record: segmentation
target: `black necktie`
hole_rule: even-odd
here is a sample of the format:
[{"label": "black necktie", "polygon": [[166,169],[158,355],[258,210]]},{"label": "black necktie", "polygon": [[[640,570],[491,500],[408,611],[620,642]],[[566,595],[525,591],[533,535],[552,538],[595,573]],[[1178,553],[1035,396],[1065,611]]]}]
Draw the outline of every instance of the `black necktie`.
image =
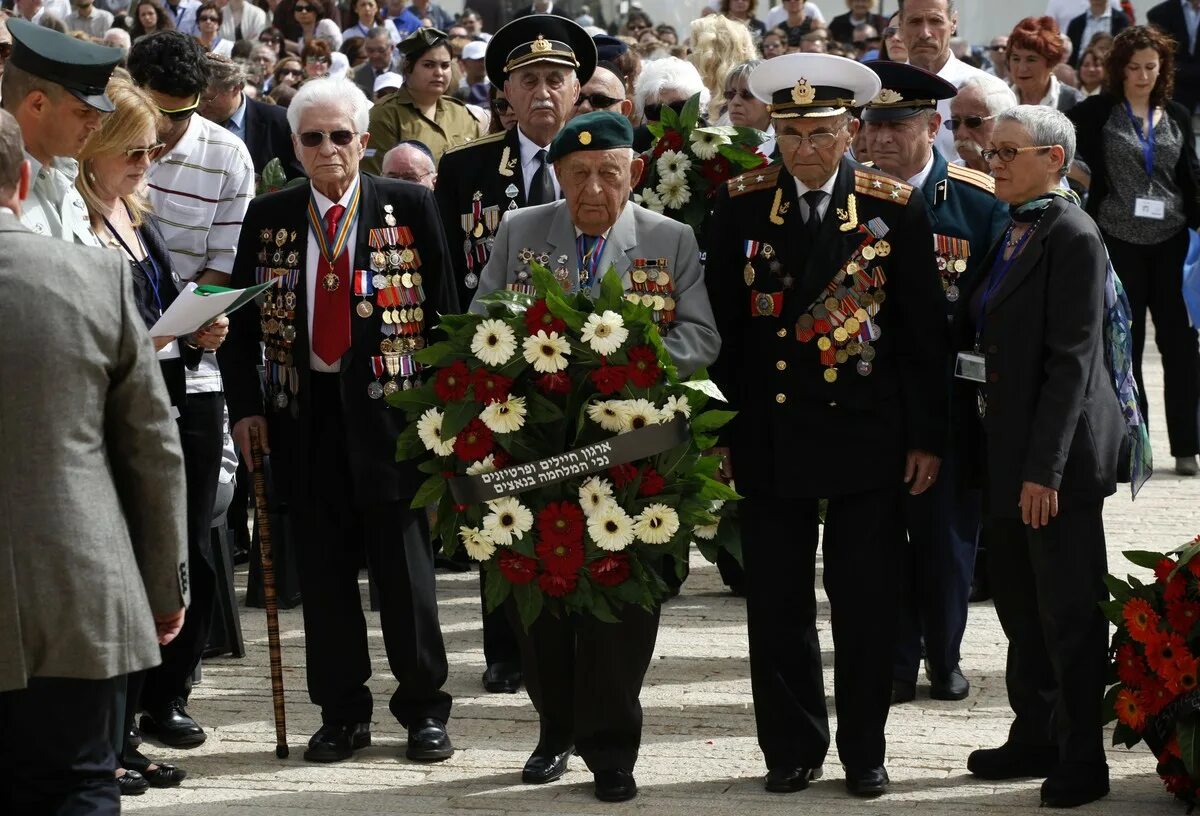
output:
[{"label": "black necktie", "polygon": [[803,194],[803,197],[808,207],[808,216],[805,222],[805,230],[806,234],[810,239],[815,240],[819,233],[821,224],[821,216],[818,208],[827,195],[821,190],[812,190]]},{"label": "black necktie", "polygon": [[546,157],[547,153],[546,149],[540,149],[536,155],[538,165],[531,182],[528,201],[529,206],[553,202],[556,198],[553,181],[550,171],[546,165]]}]

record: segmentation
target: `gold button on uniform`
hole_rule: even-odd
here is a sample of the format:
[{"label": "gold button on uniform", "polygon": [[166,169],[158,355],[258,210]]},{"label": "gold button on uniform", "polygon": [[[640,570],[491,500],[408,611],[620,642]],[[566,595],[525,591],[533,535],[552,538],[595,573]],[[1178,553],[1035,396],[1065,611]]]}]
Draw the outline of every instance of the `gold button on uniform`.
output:
[{"label": "gold button on uniform", "polygon": [[775,398],[777,403],[781,404],[785,403],[787,398],[785,394],[782,393],[778,393]]},{"label": "gold button on uniform", "polygon": [[777,337],[783,338],[787,336],[788,332],[786,328],[781,328],[776,331]]},{"label": "gold button on uniform", "polygon": [[775,365],[778,371],[784,371],[787,367],[787,363],[783,360],[778,360]]}]

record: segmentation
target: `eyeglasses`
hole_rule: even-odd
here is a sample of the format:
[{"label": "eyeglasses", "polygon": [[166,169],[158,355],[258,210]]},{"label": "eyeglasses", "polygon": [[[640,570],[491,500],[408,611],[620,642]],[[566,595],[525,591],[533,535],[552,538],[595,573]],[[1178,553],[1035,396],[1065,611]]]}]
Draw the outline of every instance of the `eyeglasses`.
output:
[{"label": "eyeglasses", "polygon": [[585,94],[581,93],[575,102],[575,106],[578,107],[586,101],[594,110],[607,109],[625,100],[610,97],[602,93],[597,92],[595,93]]},{"label": "eyeglasses", "polygon": [[408,172],[400,173],[394,172],[390,172],[383,174],[388,178],[420,184],[427,178],[434,175],[435,171],[429,171],[424,173]]},{"label": "eyeglasses", "polygon": [[492,110],[501,115],[506,114],[511,110],[511,103],[504,99],[496,99],[492,101],[491,106]]},{"label": "eyeglasses", "polygon": [[150,161],[154,161],[162,155],[165,147],[164,143],[157,143],[148,147],[129,148],[123,152],[127,161],[131,163],[136,163],[147,157]]},{"label": "eyeglasses", "polygon": [[163,108],[159,105],[158,110],[160,114],[175,122],[184,121],[191,117],[196,111],[200,104],[200,95],[198,94],[195,101],[191,104],[181,108],[170,110]]},{"label": "eyeglasses", "polygon": [[303,72],[301,70],[292,68],[285,68],[278,71],[278,74],[280,78],[288,76],[303,76]]},{"label": "eyeglasses", "polygon": [[1019,148],[1006,147],[995,149],[986,149],[981,151],[981,155],[984,160],[989,162],[998,157],[1003,162],[1007,163],[1011,162],[1020,154],[1032,151],[1043,151],[1051,149],[1052,146],[1028,146]]},{"label": "eyeglasses", "polygon": [[956,131],[960,126],[964,125],[968,128],[973,130],[981,127],[984,122],[994,119],[996,115],[991,115],[983,117],[973,115],[961,118],[950,118],[944,124],[945,129],[951,132]]},{"label": "eyeglasses", "polygon": [[296,5],[293,9],[294,13],[315,13],[314,7],[308,6]]},{"label": "eyeglasses", "polygon": [[898,37],[899,33],[898,28],[894,27],[889,27],[884,29],[882,36],[885,39],[889,39],[893,38]]},{"label": "eyeglasses", "polygon": [[678,114],[682,113],[686,102],[681,101],[664,105],[660,103],[649,104],[644,106],[645,119],[652,121],[659,121],[664,107],[670,108]]},{"label": "eyeglasses", "polygon": [[300,134],[299,139],[303,146],[309,148],[316,148],[322,145],[327,137],[335,146],[341,147],[348,146],[358,133],[347,130],[337,130],[332,132],[314,131],[307,131]]},{"label": "eyeglasses", "polygon": [[799,134],[777,134],[777,140],[782,148],[793,150],[798,149],[806,140],[814,150],[826,150],[835,146],[840,132],[838,133],[818,132],[806,136]]},{"label": "eyeglasses", "polygon": [[730,89],[725,91],[723,96],[726,101],[731,101],[736,97],[741,99],[744,101],[751,101],[755,99],[754,95],[747,89],[742,89],[734,90]]},{"label": "eyeglasses", "polygon": [[324,56],[309,56],[304,59],[306,64],[312,63],[325,64],[329,64],[331,58]]},{"label": "eyeglasses", "polygon": [[206,22],[219,23],[221,22],[220,18],[212,15],[204,15],[197,17],[197,22]]}]

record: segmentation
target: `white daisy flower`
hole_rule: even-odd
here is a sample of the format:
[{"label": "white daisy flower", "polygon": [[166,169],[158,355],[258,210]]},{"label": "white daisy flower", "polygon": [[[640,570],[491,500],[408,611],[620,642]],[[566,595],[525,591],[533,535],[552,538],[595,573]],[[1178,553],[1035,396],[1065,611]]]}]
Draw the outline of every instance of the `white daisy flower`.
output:
[{"label": "white daisy flower", "polygon": [[587,342],[593,351],[603,356],[611,355],[618,350],[628,337],[628,331],[624,326],[622,317],[617,313],[607,309],[601,314],[593,313],[589,315],[581,332],[582,339]]},{"label": "white daisy flower", "polygon": [[680,209],[690,201],[691,193],[685,179],[677,180],[662,179],[657,187],[657,191],[661,197],[664,208],[673,209]]},{"label": "white daisy flower", "polygon": [[601,426],[605,431],[614,432],[621,432],[627,425],[627,412],[624,406],[624,402],[619,400],[610,400],[593,403],[587,407],[588,417]]},{"label": "white daisy flower", "polygon": [[593,476],[582,483],[579,489],[580,503],[584,514],[589,517],[613,502],[613,487],[608,480]]},{"label": "white daisy flower", "polygon": [[650,188],[645,188],[642,193],[642,205],[651,210],[657,213],[662,213],[664,208],[662,200],[658,193],[654,190]]},{"label": "white daisy flower", "polygon": [[722,509],[725,504],[725,500],[714,500],[710,505],[709,509],[711,513],[716,514]]},{"label": "white daisy flower", "polygon": [[534,520],[531,511],[512,496],[488,502],[491,513],[485,516],[482,523],[484,532],[494,543],[510,546],[514,539],[519,539],[532,528]]},{"label": "white daisy flower", "polygon": [[570,353],[569,341],[564,337],[560,337],[557,332],[551,332],[548,336],[544,330],[539,330],[537,334],[526,338],[523,343],[523,351],[525,360],[531,364],[537,373],[554,373],[568,367],[567,357]]},{"label": "white daisy flower", "polygon": [[691,408],[686,396],[669,396],[662,410],[663,417],[681,415],[686,419],[691,417]]},{"label": "white daisy flower", "polygon": [[716,131],[704,128],[697,128],[692,131],[690,139],[691,152],[704,162],[719,155],[719,146],[731,144],[731,140],[728,136]]},{"label": "white daisy flower", "polygon": [[673,150],[667,150],[656,160],[656,167],[661,182],[669,180],[682,184],[686,184],[686,171],[691,168],[691,160],[681,152]]},{"label": "white daisy flower", "polygon": [[488,454],[485,458],[471,464],[466,471],[467,475],[475,476],[493,472],[497,469],[495,465],[494,454]]},{"label": "white daisy flower", "polygon": [[624,400],[622,406],[624,410],[625,422],[621,429],[621,433],[640,429],[648,425],[659,424],[663,421],[663,415],[653,403],[644,399]]},{"label": "white daisy flower", "polygon": [[704,540],[711,540],[715,539],[718,533],[719,525],[707,525],[697,526],[693,528],[693,535],[697,538]]},{"label": "white daisy flower", "polygon": [[634,542],[634,520],[617,504],[610,502],[590,517],[588,521],[588,533],[600,549],[612,552],[622,551]]},{"label": "white daisy flower", "polygon": [[524,397],[510,397],[502,402],[493,402],[487,405],[480,414],[480,418],[484,425],[496,434],[506,434],[519,430],[525,424],[526,409]]},{"label": "white daisy flower", "polygon": [[668,542],[679,529],[680,525],[679,517],[674,509],[664,504],[655,503],[644,509],[634,520],[634,530],[638,538],[648,544],[663,544]]},{"label": "white daisy flower", "polygon": [[490,559],[495,551],[495,544],[486,533],[478,528],[463,526],[459,530],[459,536],[469,557],[480,562]]},{"label": "white daisy flower", "polygon": [[429,408],[420,418],[417,425],[419,438],[428,450],[432,452],[437,456],[450,456],[453,452],[455,437],[446,440],[442,439],[441,431],[443,422],[443,414],[438,408]]},{"label": "white daisy flower", "polygon": [[479,324],[471,342],[471,350],[476,357],[486,365],[497,367],[505,365],[516,351],[516,338],[512,329],[503,321],[496,319],[486,319]]}]

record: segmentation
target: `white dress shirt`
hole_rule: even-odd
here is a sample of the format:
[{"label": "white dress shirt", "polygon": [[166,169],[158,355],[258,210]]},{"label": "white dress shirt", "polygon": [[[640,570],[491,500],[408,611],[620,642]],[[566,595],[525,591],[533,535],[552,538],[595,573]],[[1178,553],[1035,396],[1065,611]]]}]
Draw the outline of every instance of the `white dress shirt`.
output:
[{"label": "white dress shirt", "polygon": [[[307,323],[310,351],[309,356],[310,370],[321,373],[335,373],[340,371],[340,362],[328,365],[312,350],[313,324],[315,313],[315,301],[318,282],[324,274],[325,263],[320,251],[317,239],[310,226],[308,230],[307,239],[305,272],[307,315]],[[315,187],[311,188],[323,225],[327,211],[336,203],[347,208],[360,182],[356,179],[339,201],[335,202],[322,195]],[[349,255],[349,265],[351,280],[346,282],[352,292],[355,263],[355,242],[358,214],[350,224],[350,236],[345,248]]]},{"label": "white dress shirt", "polygon": [[[956,88],[960,88],[967,80],[976,75],[982,75],[987,73],[956,58],[951,52],[946,62],[937,73],[939,77],[953,84]],[[952,163],[960,157],[954,145],[954,134],[940,126],[934,144],[947,161]],[[950,99],[945,99],[938,102],[937,110],[945,123],[950,117]]]},{"label": "white dress shirt", "polygon": [[[524,189],[526,200],[529,198],[532,180],[539,166],[537,156],[538,150],[549,150],[549,144],[544,148],[540,147],[526,136],[517,126],[520,148],[520,154]],[[555,199],[561,197],[561,189],[551,164],[546,162],[546,168],[551,177],[555,193]]]},{"label": "white dress shirt", "polygon": [[818,188],[810,188],[798,178],[794,179],[797,192],[802,220],[807,223],[809,216],[809,206],[807,200],[803,197],[807,193],[819,189],[825,193],[825,197],[818,206],[818,214],[823,222],[831,203],[833,190],[840,172],[840,163],[833,175],[822,185]]},{"label": "white dress shirt", "polygon": [[[1089,11],[1089,0],[1049,0],[1045,14],[1055,18],[1061,32],[1066,33],[1069,23],[1075,18]],[[1113,0],[1110,4],[1112,9],[1120,10],[1120,4],[1117,0]],[[1087,40],[1085,38],[1082,45],[1086,46]]]},{"label": "white dress shirt", "polygon": [[[1084,27],[1080,41],[1080,54],[1076,55],[1076,59],[1081,59],[1083,50],[1085,50],[1092,39],[1097,33],[1111,34],[1112,28],[1112,9],[1107,7],[1099,17],[1093,16],[1090,8],[1083,13],[1086,15]],[[1061,31],[1066,32],[1065,27]]]},{"label": "white dress shirt", "polygon": [[934,162],[932,151],[930,157],[922,170],[912,177],[908,179],[908,183],[918,190],[921,190],[932,171]]}]

